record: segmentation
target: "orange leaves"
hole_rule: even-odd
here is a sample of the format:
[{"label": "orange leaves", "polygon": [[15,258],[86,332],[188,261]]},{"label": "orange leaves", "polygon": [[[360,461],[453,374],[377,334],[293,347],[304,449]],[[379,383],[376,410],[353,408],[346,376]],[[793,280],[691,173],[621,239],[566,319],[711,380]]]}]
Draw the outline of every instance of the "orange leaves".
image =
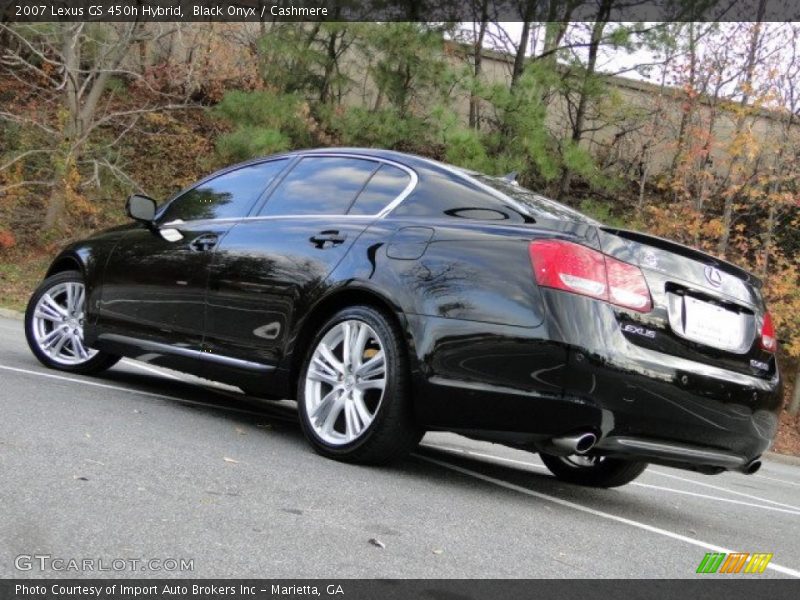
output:
[{"label": "orange leaves", "polygon": [[702,223],[700,227],[700,235],[707,238],[718,238],[723,232],[723,224],[722,219],[716,218],[702,220],[701,218]]},{"label": "orange leaves", "polygon": [[0,230],[0,250],[6,250],[12,248],[16,245],[16,240],[14,236],[10,231],[4,230]]},{"label": "orange leaves", "polygon": [[765,297],[770,306],[774,322],[779,339],[789,341],[781,347],[791,357],[800,358],[800,294],[797,290],[800,286],[800,264],[797,257],[786,257],[779,254],[773,260],[772,272],[765,283],[764,292]]},{"label": "orange leaves", "polygon": [[646,229],[652,234],[672,239],[690,245],[695,245],[696,240],[702,236],[708,227],[714,227],[713,223],[704,221],[701,214],[689,206],[682,204],[673,204],[668,206],[652,205],[646,208]]}]

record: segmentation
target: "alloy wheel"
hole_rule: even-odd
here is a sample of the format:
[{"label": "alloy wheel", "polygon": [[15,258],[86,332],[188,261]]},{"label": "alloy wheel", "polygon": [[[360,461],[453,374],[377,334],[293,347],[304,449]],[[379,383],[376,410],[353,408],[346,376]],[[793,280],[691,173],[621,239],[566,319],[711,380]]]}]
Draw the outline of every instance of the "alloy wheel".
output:
[{"label": "alloy wheel", "polygon": [[80,365],[89,361],[97,355],[97,351],[86,347],[84,343],[85,291],[84,283],[70,281],[57,283],[41,295],[34,309],[32,323],[33,336],[39,349],[53,361],[62,365]]},{"label": "alloy wheel", "polygon": [[380,408],[387,385],[387,363],[383,344],[374,329],[364,322],[356,319],[348,319],[333,326],[321,339],[314,350],[306,373],[304,401],[311,426],[318,437],[329,445],[342,446],[359,439],[373,422]]}]

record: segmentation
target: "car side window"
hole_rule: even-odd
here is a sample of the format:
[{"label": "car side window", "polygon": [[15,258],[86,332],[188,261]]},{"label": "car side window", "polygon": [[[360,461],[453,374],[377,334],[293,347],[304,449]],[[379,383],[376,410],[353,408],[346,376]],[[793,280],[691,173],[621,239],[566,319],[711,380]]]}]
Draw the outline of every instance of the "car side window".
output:
[{"label": "car side window", "polygon": [[403,192],[411,181],[411,177],[405,170],[384,163],[372,177],[358,196],[348,212],[353,215],[373,215],[378,213]]},{"label": "car side window", "polygon": [[534,221],[489,194],[475,185],[456,177],[445,174],[437,174],[426,177],[404,201],[391,214],[395,216],[425,218],[438,218],[442,217],[483,221],[506,221],[510,223],[518,223]]},{"label": "car side window", "polygon": [[260,213],[265,216],[326,214],[337,215],[345,214],[358,194],[379,166],[378,162],[364,159],[340,157],[307,157],[301,159],[297,164],[284,178],[273,191]]},{"label": "car side window", "polygon": [[186,221],[205,219],[238,218],[247,216],[253,204],[272,181],[288,164],[288,159],[280,159],[246,166],[227,172],[211,179],[189,190],[171,202],[158,220],[163,223],[179,219]]}]

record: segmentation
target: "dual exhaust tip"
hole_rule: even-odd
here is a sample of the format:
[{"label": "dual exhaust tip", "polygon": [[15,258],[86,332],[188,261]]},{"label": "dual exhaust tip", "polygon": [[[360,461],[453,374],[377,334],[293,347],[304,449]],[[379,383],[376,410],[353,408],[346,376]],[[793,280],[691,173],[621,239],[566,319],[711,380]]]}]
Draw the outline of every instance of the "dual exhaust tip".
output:
[{"label": "dual exhaust tip", "polygon": [[552,445],[559,449],[567,452],[571,454],[577,454],[581,455],[590,451],[596,444],[598,440],[594,433],[582,433],[570,436],[558,437],[551,440]]}]

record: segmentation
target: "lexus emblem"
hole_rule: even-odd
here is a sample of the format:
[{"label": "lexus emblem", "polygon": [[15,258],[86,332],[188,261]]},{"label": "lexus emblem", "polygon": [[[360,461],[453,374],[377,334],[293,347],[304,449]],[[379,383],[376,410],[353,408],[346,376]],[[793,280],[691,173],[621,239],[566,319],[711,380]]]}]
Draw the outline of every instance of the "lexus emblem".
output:
[{"label": "lexus emblem", "polygon": [[715,287],[719,287],[722,283],[722,274],[718,269],[710,265],[705,267],[704,272],[706,278],[709,283]]},{"label": "lexus emblem", "polygon": [[658,266],[658,258],[653,252],[649,250],[645,250],[642,255],[642,262],[648,267],[654,268]]}]

